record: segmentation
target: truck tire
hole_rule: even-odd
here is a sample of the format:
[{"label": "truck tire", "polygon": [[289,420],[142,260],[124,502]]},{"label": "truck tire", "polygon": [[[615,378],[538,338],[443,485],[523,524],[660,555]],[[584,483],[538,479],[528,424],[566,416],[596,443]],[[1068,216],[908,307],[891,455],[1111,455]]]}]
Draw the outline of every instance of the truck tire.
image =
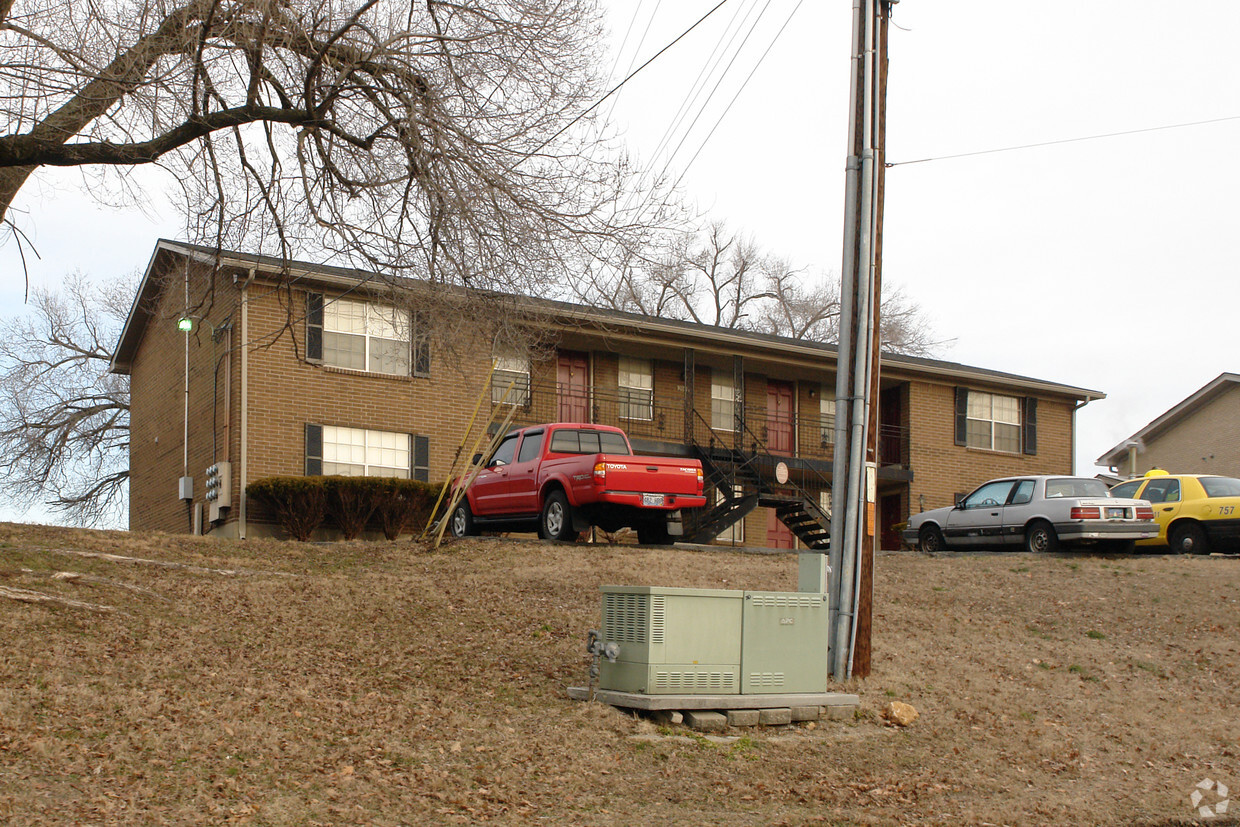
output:
[{"label": "truck tire", "polygon": [[636,527],[639,543],[643,545],[670,545],[674,542],[668,530],[666,522],[660,521],[642,524]]},{"label": "truck tire", "polygon": [[462,499],[452,513],[449,524],[449,529],[453,537],[465,537],[474,534],[474,524],[471,510],[467,499]]},{"label": "truck tire", "polygon": [[576,533],[573,529],[572,509],[564,493],[559,490],[554,490],[547,495],[541,513],[539,523],[539,536],[545,540],[567,541],[575,538]]}]

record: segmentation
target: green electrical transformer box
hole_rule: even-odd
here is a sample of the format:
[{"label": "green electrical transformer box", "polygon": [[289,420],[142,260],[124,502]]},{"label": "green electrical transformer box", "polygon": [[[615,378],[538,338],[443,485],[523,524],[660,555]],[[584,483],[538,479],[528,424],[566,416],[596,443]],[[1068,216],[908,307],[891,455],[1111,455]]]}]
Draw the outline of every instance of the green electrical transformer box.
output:
[{"label": "green electrical transformer box", "polygon": [[615,655],[600,660],[600,689],[642,694],[765,694],[825,692],[828,684],[828,602],[826,594],[799,592],[774,592],[634,586],[602,586],[601,642]]}]

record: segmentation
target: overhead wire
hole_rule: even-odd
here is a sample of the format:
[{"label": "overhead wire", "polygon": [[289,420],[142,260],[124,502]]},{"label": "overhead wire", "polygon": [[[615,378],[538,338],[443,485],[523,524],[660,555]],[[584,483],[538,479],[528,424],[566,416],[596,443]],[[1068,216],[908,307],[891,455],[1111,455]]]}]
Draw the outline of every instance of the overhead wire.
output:
[{"label": "overhead wire", "polygon": [[[651,156],[652,160],[658,158],[695,105],[697,110],[679,143],[685,140],[712,99],[720,83],[730,69],[744,43],[733,49],[733,45],[758,4],[758,0],[754,0],[748,6],[742,19],[740,5],[711,53],[703,63],[701,70]],[[734,56],[701,106],[696,105],[706,88],[707,84],[729,52]]]},{"label": "overhead wire", "polygon": [[[754,21],[741,44],[738,46],[724,71],[720,76],[707,99],[671,154],[664,168],[665,173],[687,140],[697,122],[731,70],[744,47],[770,7],[772,0],[768,0]],[[799,0],[788,18],[764,51],[710,130],[677,180],[678,184],[716,130],[774,46],[803,1]]]},{"label": "overhead wire", "polygon": [[[626,69],[626,73],[631,72],[649,33],[655,17],[658,13],[662,0],[656,0],[655,6],[647,20],[641,36],[634,48],[632,56]],[[629,27],[621,46],[617,53],[612,69],[608,76],[608,80],[610,81],[619,62],[633,25],[636,21],[641,9],[645,5],[645,0],[639,0]],[[617,93],[612,99],[604,120],[609,120],[621,93]]]},{"label": "overhead wire", "polygon": [[906,166],[915,164],[992,154],[1087,141],[1204,125],[1230,121],[1240,120],[1240,115],[1205,120],[1172,124],[1062,139],[946,155],[899,162],[887,162],[886,167]]},{"label": "overhead wire", "polygon": [[576,116],[532,151],[524,157],[531,157],[537,155],[540,151],[610,98],[647,67],[708,19],[729,0],[719,0],[719,2],[688,28],[647,60],[640,66],[627,75],[623,81],[613,87],[594,103]]}]

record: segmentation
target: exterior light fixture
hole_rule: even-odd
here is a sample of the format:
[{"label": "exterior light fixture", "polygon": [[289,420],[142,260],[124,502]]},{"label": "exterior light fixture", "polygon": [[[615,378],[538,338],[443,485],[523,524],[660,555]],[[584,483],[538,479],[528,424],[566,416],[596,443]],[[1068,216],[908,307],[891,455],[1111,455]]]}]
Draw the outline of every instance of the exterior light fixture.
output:
[{"label": "exterior light fixture", "polygon": [[193,320],[189,317],[181,317],[178,322],[178,328],[179,330],[187,333],[192,331],[193,327]]}]

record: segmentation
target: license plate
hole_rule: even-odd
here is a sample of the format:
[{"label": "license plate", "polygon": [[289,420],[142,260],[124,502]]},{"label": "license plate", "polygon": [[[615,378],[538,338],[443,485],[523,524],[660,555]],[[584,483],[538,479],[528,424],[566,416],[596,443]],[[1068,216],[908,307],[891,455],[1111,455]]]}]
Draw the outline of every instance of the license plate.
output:
[{"label": "license plate", "polygon": [[665,502],[664,495],[656,494],[642,494],[642,505],[646,507],[656,507],[663,506]]},{"label": "license plate", "polygon": [[1124,519],[1126,515],[1126,510],[1121,507],[1109,507],[1105,509],[1105,515],[1107,519]]}]

